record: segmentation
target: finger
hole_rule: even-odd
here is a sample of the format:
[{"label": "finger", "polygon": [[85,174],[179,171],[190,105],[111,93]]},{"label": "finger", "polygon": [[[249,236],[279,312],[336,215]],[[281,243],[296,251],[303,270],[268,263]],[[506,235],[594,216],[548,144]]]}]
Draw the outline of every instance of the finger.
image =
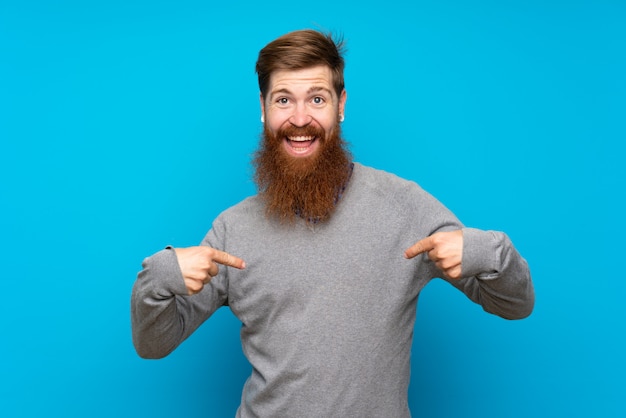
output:
[{"label": "finger", "polygon": [[223,251],[218,250],[214,250],[214,254],[213,255],[212,260],[220,264],[233,267],[240,269],[245,269],[245,262],[241,259]]},{"label": "finger", "polygon": [[431,235],[419,241],[412,246],[407,249],[404,254],[406,259],[410,259],[416,256],[425,252],[428,252],[434,249],[434,243]]},{"label": "finger", "polygon": [[185,284],[189,295],[192,295],[198,293],[203,289],[204,285],[202,281],[195,280],[191,279],[184,279]]},{"label": "finger", "polygon": [[216,276],[219,272],[219,268],[216,262],[211,261],[209,264],[208,270],[208,274],[209,278]]},{"label": "finger", "polygon": [[435,261],[435,265],[439,268],[444,271],[450,270],[459,266],[460,266],[460,260],[458,261],[455,259],[451,257],[443,258],[434,258],[429,254],[431,260]]},{"label": "finger", "polygon": [[206,278],[201,282],[205,285],[206,285],[210,282],[213,277],[209,274],[207,274]]},{"label": "finger", "polygon": [[460,265],[459,266],[455,266],[454,268],[449,269],[445,272],[446,274],[450,279],[457,280],[462,278],[462,269]]}]

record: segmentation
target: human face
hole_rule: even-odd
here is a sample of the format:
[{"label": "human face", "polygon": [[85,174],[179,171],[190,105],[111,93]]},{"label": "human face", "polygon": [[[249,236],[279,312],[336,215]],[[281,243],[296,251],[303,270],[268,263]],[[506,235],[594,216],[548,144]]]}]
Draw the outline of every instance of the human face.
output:
[{"label": "human face", "polygon": [[270,84],[265,102],[261,94],[261,109],[265,119],[266,128],[275,135],[282,136],[282,148],[290,156],[296,158],[303,158],[315,156],[319,151],[320,143],[329,137],[337,123],[339,115],[343,115],[347,96],[345,90],[338,97],[333,87],[331,69],[327,66],[322,65],[299,70],[282,70],[274,72],[270,78]]}]

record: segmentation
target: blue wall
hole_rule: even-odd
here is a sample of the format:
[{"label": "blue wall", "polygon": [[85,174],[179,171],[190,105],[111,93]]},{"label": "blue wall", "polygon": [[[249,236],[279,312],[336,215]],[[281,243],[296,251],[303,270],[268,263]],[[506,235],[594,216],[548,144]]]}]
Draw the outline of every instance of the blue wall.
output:
[{"label": "blue wall", "polygon": [[343,32],[348,42],[346,78],[349,96],[344,130],[358,161],[414,179],[454,211],[469,226],[506,231],[531,265],[537,292],[536,312],[525,321],[509,322],[486,314],[445,283],[434,281],[421,296],[415,335],[410,402],[415,417],[624,417],[624,329],[626,281],[624,270],[624,143],[626,139],[626,4],[622,1],[401,1],[340,3],[335,1],[295,2],[124,1],[0,1],[0,258],[1,272],[0,414],[9,417],[210,417],[233,416],[249,369],[238,342],[238,322],[228,310],[222,310],[169,357],[155,362],[138,359],[130,342],[129,293],[143,258],[169,244],[184,246],[198,244],[217,213],[255,191],[250,179],[249,156],[256,147],[260,124],[254,65],[259,48],[289,30],[311,27]]}]

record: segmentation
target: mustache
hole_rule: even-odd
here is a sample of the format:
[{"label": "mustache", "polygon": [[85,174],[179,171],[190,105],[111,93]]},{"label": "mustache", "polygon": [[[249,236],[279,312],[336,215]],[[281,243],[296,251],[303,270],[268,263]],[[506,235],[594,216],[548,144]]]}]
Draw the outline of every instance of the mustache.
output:
[{"label": "mustache", "polygon": [[276,133],[276,137],[281,139],[285,137],[302,136],[313,136],[319,138],[324,138],[325,134],[324,130],[320,127],[312,125],[308,125],[303,127],[299,127],[291,125],[290,125],[279,128]]}]

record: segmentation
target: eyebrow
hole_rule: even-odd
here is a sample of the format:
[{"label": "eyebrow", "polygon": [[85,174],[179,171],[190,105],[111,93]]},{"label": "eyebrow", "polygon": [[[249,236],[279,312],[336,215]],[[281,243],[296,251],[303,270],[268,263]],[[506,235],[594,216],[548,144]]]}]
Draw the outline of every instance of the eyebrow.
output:
[{"label": "eyebrow", "polygon": [[[332,91],[329,89],[325,87],[317,86],[313,86],[307,91],[307,95],[308,94],[316,93],[321,91],[325,92],[331,96],[332,96]],[[270,92],[270,97],[272,97],[278,94],[283,94],[292,95],[293,93],[289,90],[286,88],[280,88],[282,89],[275,90]]]},{"label": "eyebrow", "polygon": [[308,94],[322,91],[328,93],[329,95],[333,95],[332,94],[331,90],[325,87],[315,86],[313,87],[311,87],[307,92]]}]

